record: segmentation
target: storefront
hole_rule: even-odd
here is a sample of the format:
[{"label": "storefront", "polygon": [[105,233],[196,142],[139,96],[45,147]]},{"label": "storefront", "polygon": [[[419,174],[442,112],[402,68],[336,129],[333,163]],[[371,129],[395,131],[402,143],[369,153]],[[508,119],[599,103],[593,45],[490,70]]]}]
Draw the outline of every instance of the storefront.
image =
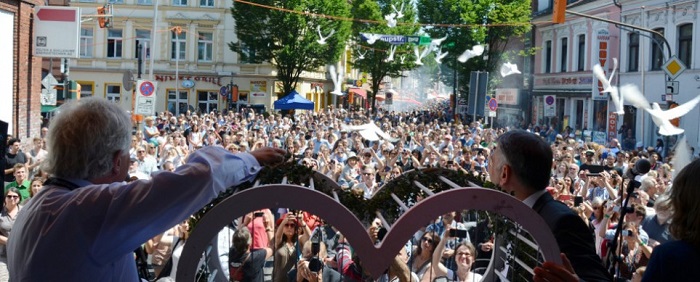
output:
[{"label": "storefront", "polygon": [[536,125],[545,126],[552,126],[559,133],[565,132],[567,129],[577,137],[603,144],[612,138],[618,138],[619,119],[615,113],[607,93],[600,95],[600,91],[594,85],[594,81],[590,73],[584,74],[556,74],[538,75],[535,79],[535,83],[533,91],[533,102],[532,120]]}]

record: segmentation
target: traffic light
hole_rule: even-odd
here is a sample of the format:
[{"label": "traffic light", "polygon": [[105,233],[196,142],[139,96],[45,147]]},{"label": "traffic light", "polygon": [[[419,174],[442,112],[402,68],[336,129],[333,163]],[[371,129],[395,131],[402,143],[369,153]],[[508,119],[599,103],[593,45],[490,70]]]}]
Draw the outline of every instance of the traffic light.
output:
[{"label": "traffic light", "polygon": [[99,7],[97,8],[98,20],[100,28],[107,28],[111,27],[111,19],[110,14],[111,16],[110,6],[102,6],[104,7]]},{"label": "traffic light", "polygon": [[67,99],[79,100],[81,95],[81,85],[75,81],[71,80],[67,81],[64,93],[64,98]]},{"label": "traffic light", "polygon": [[565,22],[565,17],[567,2],[567,0],[554,0],[553,7],[552,22],[555,23],[560,24]]}]

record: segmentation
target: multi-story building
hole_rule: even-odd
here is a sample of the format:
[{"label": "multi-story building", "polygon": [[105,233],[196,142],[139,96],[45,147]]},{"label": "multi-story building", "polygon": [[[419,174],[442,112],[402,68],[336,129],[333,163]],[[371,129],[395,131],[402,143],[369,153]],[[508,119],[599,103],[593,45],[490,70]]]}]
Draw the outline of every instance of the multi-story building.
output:
[{"label": "multi-story building", "polygon": [[[0,46],[0,73],[0,120],[9,125],[8,133],[25,140],[39,135],[41,123],[40,105],[41,81],[41,58],[33,56],[33,19],[34,7],[43,5],[45,1],[31,0],[9,0],[0,2],[0,37],[4,41]],[[4,137],[5,132],[0,132],[0,140]]]},{"label": "multi-story building", "polygon": [[[143,48],[143,72],[141,78],[156,81],[156,112],[167,111],[179,114],[189,110],[204,112],[225,109],[234,104],[219,92],[223,86],[235,85],[241,98],[247,96],[248,100],[241,100],[236,104],[247,105],[264,105],[267,110],[272,110],[272,104],[281,90],[280,84],[276,79],[276,68],[270,64],[251,64],[241,60],[240,56],[228,47],[229,43],[239,44],[235,31],[236,25],[230,11],[233,1],[195,0],[160,0],[155,14],[157,0],[73,0],[70,5],[80,7],[84,16],[97,13],[97,8],[109,3],[113,5],[111,27],[100,28],[98,20],[85,21],[81,28],[81,58],[70,60],[70,78],[81,84],[81,97],[98,96],[118,102],[127,110],[133,109],[133,92],[124,90],[124,73],[131,70],[135,81],[138,71],[137,56],[139,42]],[[322,69],[318,72],[304,72],[297,87],[298,92],[315,102],[317,110],[331,102],[329,93],[333,86]],[[153,77],[148,76],[152,67]],[[155,34],[155,42],[151,41]]]},{"label": "multi-story building", "polygon": [[[552,24],[552,1],[533,1],[533,20],[534,45],[538,47],[534,60],[532,92],[532,123],[539,125],[551,125],[558,132],[562,132],[568,127],[572,128],[574,133],[580,131],[581,136],[603,144],[612,137],[617,137],[618,121],[614,107],[606,93],[601,94],[598,82],[592,75],[592,69],[595,64],[601,64],[607,73],[613,68],[613,58],[619,58],[619,29],[613,24],[567,14],[565,24]],[[610,20],[619,20],[620,8],[610,1],[567,1],[572,2],[567,9]]]},{"label": "multi-story building", "polygon": [[[663,110],[671,107],[673,101],[682,104],[696,97],[700,86],[700,70],[695,54],[700,54],[700,45],[692,43],[699,32],[697,28],[698,18],[697,13],[698,1],[638,1],[622,0],[621,22],[658,32],[664,37],[640,30],[626,29],[621,32],[621,61],[620,84],[630,83],[638,85],[648,101],[658,103]],[[628,115],[626,111],[624,121],[631,137],[646,146],[654,146],[659,138],[665,141],[666,148],[672,148],[678,137],[663,137],[658,135],[658,128],[645,111],[638,110]],[[697,121],[700,116],[700,111],[696,106],[693,110],[679,120],[679,126],[684,129],[689,145],[696,147],[700,144],[700,125]],[[679,60],[686,70],[678,70],[665,64]],[[666,74],[670,68],[670,74]]]}]

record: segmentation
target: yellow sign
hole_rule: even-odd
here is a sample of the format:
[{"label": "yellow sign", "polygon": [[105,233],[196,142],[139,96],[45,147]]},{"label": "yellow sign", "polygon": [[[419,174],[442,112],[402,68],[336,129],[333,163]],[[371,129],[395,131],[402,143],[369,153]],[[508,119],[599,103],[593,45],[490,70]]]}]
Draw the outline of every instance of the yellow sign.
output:
[{"label": "yellow sign", "polygon": [[686,68],[686,67],[681,60],[679,60],[676,56],[672,56],[668,61],[664,63],[663,68],[663,69],[668,76],[672,79],[674,79],[678,77]]}]

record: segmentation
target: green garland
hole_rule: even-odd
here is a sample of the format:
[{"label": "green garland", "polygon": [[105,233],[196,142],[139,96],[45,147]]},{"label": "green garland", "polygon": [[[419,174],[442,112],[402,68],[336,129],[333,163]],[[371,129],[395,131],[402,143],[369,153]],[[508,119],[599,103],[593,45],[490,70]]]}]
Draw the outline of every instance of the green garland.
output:
[{"label": "green garland", "polygon": [[[403,211],[390,195],[393,193],[410,207],[411,203],[417,203],[417,197],[423,193],[421,189],[414,185],[414,181],[421,183],[435,193],[449,190],[454,188],[439,179],[439,176],[443,176],[461,187],[471,186],[470,182],[480,187],[502,191],[499,187],[488,181],[483,174],[478,175],[468,174],[461,171],[450,170],[442,168],[430,168],[426,169],[409,171],[385,184],[371,199],[365,199],[362,194],[357,194],[349,190],[335,190],[341,203],[353,213],[358,219],[367,224],[376,217],[376,212],[379,211],[389,223],[395,222]],[[295,164],[290,164],[274,168],[263,168],[254,181],[245,183],[229,188],[201,209],[190,218],[191,230],[195,227],[198,221],[210,210],[220,202],[236,193],[252,188],[257,180],[261,185],[270,184],[280,184],[286,175],[288,184],[297,185],[308,187],[309,181],[313,179],[315,189],[333,198],[334,187],[328,184],[325,179],[314,177],[317,172],[306,166]],[[489,218],[491,222],[490,226],[494,234],[501,236],[507,242],[517,242],[514,235],[509,232],[511,230],[532,240],[531,236],[527,233],[522,232],[519,225],[506,217],[499,214],[483,211],[477,211],[480,218]],[[532,280],[532,275],[514,262],[515,256],[529,265],[536,265],[537,263],[534,258],[541,260],[538,251],[521,243],[516,249],[522,250],[508,259],[513,270],[510,274],[514,280]]]}]

